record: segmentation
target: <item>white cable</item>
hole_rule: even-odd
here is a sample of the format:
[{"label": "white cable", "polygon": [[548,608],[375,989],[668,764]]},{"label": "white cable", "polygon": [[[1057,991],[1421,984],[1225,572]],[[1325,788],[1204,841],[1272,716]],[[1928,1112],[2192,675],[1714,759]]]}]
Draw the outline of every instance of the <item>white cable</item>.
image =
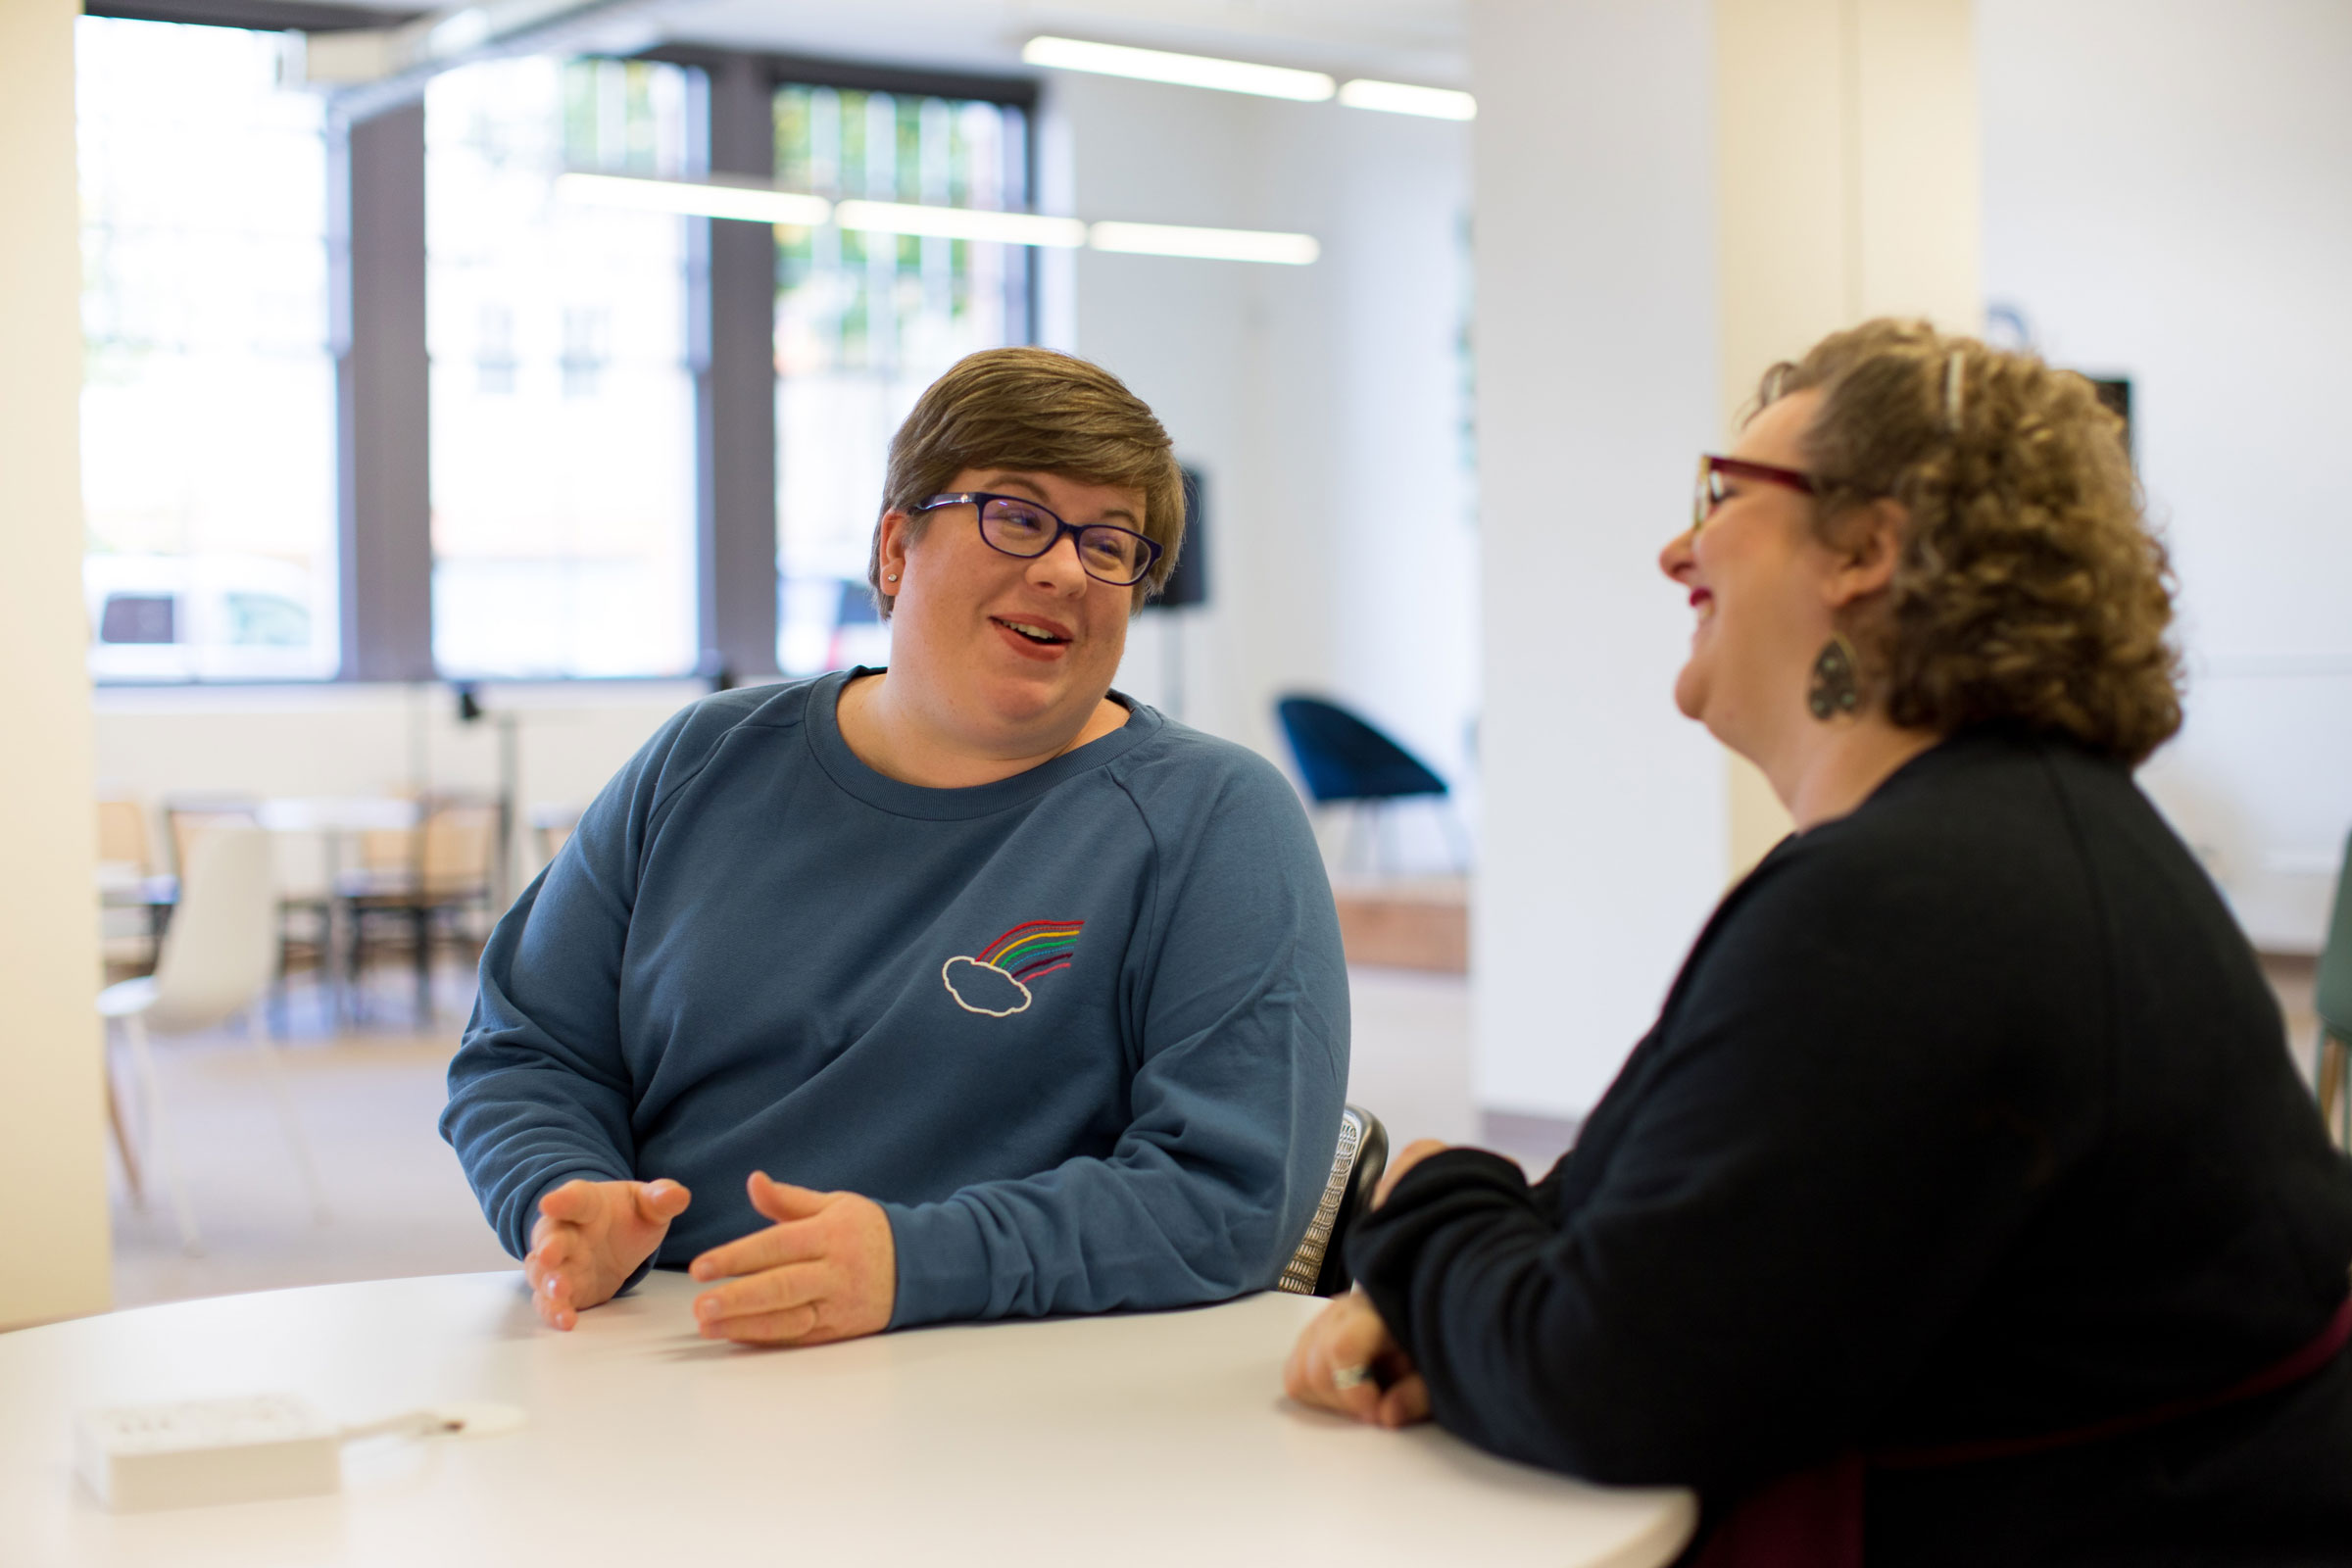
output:
[{"label": "white cable", "polygon": [[383,1436],[423,1437],[457,1435],[465,1430],[464,1422],[440,1411],[420,1408],[373,1422],[340,1428],[336,1434],[338,1442],[345,1444]]}]

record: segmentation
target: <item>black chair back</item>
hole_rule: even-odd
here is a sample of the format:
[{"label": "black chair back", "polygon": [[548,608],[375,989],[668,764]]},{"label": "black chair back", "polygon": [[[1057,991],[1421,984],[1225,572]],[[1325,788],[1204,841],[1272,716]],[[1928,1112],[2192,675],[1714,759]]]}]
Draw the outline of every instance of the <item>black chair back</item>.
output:
[{"label": "black chair back", "polygon": [[1277,1283],[1277,1289],[1294,1294],[1332,1297],[1348,1292],[1352,1282],[1344,1259],[1344,1243],[1351,1225],[1369,1208],[1388,1157],[1388,1136],[1379,1119],[1357,1105],[1345,1105],[1328,1181],[1316,1211]]},{"label": "black chair back", "polygon": [[1446,796],[1448,787],[1435,772],[1393,740],[1349,710],[1321,699],[1293,695],[1277,701],[1277,714],[1310,794],[1318,804],[1356,800],[1387,800],[1415,796]]},{"label": "black chair back", "polygon": [[1373,1197],[1386,1166],[1389,1151],[1387,1133],[1377,1116],[1351,1105],[1348,1112],[1363,1119],[1359,1147],[1324,1255],[1313,1294],[1327,1298],[1340,1296],[1351,1289],[1352,1279],[1345,1259],[1345,1243],[1355,1222],[1372,1207]]}]

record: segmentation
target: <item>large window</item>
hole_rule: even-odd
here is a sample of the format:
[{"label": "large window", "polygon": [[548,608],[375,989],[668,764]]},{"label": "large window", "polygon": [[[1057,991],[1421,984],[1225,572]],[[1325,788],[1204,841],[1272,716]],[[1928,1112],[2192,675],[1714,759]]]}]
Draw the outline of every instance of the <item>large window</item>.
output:
[{"label": "large window", "polygon": [[696,664],[695,405],[689,355],[689,220],[558,200],[554,181],[567,170],[676,177],[696,172],[699,75],[669,64],[520,58],[466,67],[436,77],[425,95],[434,663],[451,675],[604,676],[680,674]]},{"label": "large window", "polygon": [[[886,642],[867,600],[864,574],[890,437],[923,388],[964,354],[1030,336],[1026,250],[999,245],[825,228],[778,228],[777,315],[778,540],[782,592],[778,659],[794,674],[885,656]],[[774,94],[777,180],[784,188],[825,195],[989,209],[1022,209],[1027,201],[1027,123],[1019,108],[987,102],[790,85]]]},{"label": "large window", "polygon": [[[943,207],[1026,210],[1031,147],[1025,84],[841,70],[846,85],[771,85],[784,63],[693,49],[639,60],[489,57],[420,83],[421,104],[299,81],[301,55],[270,31],[85,17],[78,34],[87,358],[83,416],[91,670],[102,680],[675,677],[714,657],[749,674],[766,666],[772,593],[777,662],[794,673],[887,656],[862,577],[890,437],[921,390],[964,354],[1031,337],[1030,252],[1020,247],[826,227],[775,229],[775,271],[743,230],[610,200],[617,187],[563,179],[575,172],[695,182],[709,174],[710,128],[772,113],[774,179],[782,189]],[[776,457],[767,465],[762,382],[772,348]],[[740,333],[774,305],[774,338]]]},{"label": "large window", "polygon": [[78,150],[83,220],[83,320],[86,346],[82,445],[92,672],[103,679],[310,678],[333,675],[337,663],[335,374],[329,347],[326,144],[318,100],[278,86],[280,44],[273,33],[86,17],[77,22]]}]

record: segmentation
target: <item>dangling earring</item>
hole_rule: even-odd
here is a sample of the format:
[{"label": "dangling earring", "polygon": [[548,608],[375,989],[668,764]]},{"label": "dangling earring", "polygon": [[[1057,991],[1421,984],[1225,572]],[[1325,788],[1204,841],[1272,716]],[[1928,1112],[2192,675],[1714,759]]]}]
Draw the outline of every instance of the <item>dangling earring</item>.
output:
[{"label": "dangling earring", "polygon": [[1807,697],[1808,710],[1816,720],[1826,721],[1840,715],[1851,715],[1859,707],[1858,662],[1852,645],[1841,632],[1833,634],[1814,662]]}]

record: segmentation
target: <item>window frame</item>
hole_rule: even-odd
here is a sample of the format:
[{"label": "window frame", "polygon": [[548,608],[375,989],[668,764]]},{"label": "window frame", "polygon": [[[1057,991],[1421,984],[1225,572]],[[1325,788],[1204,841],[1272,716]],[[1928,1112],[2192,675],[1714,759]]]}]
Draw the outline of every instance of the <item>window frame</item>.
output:
[{"label": "window frame", "polygon": [[[424,113],[421,96],[356,121],[328,116],[329,345],[336,368],[337,564],[341,657],[336,673],[312,680],[98,677],[100,687],[149,689],[435,682],[445,678],[433,664],[424,207]],[[692,220],[689,244],[688,349],[695,389],[697,667],[688,674],[531,677],[529,682],[621,684],[704,678],[720,687],[778,677],[777,465],[773,351],[777,259],[773,230],[762,224]],[[683,66],[702,74],[704,166],[710,173],[773,178],[775,90],[789,84],[982,101],[1020,109],[1028,122],[1023,151],[1026,189],[1037,190],[1041,83],[1033,77],[928,71],[760,51],[668,44],[615,58]],[[398,24],[425,12],[318,4],[311,0],[86,0],[86,15],[259,30],[330,30]],[[1022,340],[1038,337],[1039,256],[1027,251]]]}]

